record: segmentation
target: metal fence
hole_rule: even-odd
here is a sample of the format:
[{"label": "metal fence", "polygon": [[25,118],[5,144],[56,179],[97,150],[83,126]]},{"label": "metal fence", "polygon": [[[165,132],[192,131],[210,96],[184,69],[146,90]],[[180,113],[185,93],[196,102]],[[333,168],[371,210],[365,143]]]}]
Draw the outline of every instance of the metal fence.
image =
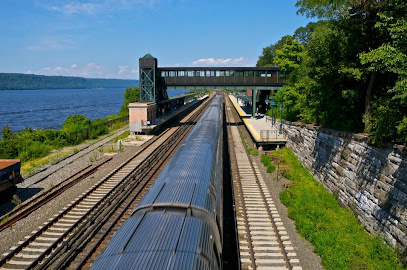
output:
[{"label": "metal fence", "polygon": [[87,128],[79,130],[76,131],[68,134],[68,138],[71,140],[80,141],[86,139],[88,139],[92,133],[93,132],[99,130],[103,128],[110,128],[117,123],[124,123],[129,121],[129,115],[125,115],[117,118],[108,120],[102,123],[96,125],[92,125]]}]

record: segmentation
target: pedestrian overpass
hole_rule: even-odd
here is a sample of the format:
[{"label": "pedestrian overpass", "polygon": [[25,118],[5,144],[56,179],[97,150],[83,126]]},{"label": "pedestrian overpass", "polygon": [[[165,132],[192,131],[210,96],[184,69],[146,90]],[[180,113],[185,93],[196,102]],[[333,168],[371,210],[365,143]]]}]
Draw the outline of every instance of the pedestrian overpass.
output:
[{"label": "pedestrian overpass", "polygon": [[156,104],[157,112],[170,110],[172,102],[182,103],[184,97],[180,97],[170,103],[166,89],[181,89],[198,90],[221,89],[231,90],[237,92],[251,90],[246,93],[251,94],[251,100],[254,116],[257,108],[266,108],[266,101],[270,95],[271,90],[275,92],[284,86],[286,78],[284,74],[279,73],[279,67],[158,67],[158,61],[149,52],[145,56],[139,59],[140,89],[140,102],[153,102]]}]

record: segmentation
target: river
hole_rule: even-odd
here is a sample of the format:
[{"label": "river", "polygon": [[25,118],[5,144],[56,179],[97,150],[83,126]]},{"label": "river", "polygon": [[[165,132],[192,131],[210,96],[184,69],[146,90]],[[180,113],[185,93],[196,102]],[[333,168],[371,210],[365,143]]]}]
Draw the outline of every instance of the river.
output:
[{"label": "river", "polygon": [[[0,136],[2,127],[7,125],[14,131],[19,131],[29,127],[36,129],[59,129],[65,120],[70,115],[81,114],[92,120],[99,118],[103,118],[113,114],[118,114],[119,110],[123,103],[125,88],[102,88],[100,89],[57,89],[35,90],[0,90]],[[173,96],[181,94],[188,90],[168,90],[168,95]]]}]

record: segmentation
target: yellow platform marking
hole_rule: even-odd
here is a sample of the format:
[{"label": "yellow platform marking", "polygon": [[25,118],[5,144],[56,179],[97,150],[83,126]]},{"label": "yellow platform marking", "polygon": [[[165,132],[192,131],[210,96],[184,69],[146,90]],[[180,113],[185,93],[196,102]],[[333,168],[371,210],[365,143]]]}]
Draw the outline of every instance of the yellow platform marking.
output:
[{"label": "yellow platform marking", "polygon": [[256,141],[260,141],[261,139],[259,134],[247,118],[251,116],[247,115],[235,101],[229,97],[229,98],[238,112],[245,124]]}]

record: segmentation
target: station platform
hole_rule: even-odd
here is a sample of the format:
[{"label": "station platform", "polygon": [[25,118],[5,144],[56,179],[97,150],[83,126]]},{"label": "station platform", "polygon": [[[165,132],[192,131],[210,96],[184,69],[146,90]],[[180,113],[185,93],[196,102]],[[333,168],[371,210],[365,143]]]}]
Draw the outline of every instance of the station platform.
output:
[{"label": "station platform", "polygon": [[237,101],[236,97],[232,95],[228,95],[231,101],[238,113],[257,146],[264,146],[277,147],[285,145],[287,141],[284,134],[279,134],[279,129],[280,121],[275,121],[277,122],[272,126],[271,118],[265,115],[261,114],[257,114],[255,118],[252,118],[251,107],[245,106]]},{"label": "station platform", "polygon": [[200,97],[195,100],[188,103],[183,106],[176,109],[170,112],[170,113],[155,119],[154,123],[153,123],[149,125],[142,126],[141,130],[143,134],[151,134],[156,131],[166,123],[175,117],[192,107],[199,104],[200,103],[207,98],[208,98],[208,95],[203,95],[205,96]]}]

